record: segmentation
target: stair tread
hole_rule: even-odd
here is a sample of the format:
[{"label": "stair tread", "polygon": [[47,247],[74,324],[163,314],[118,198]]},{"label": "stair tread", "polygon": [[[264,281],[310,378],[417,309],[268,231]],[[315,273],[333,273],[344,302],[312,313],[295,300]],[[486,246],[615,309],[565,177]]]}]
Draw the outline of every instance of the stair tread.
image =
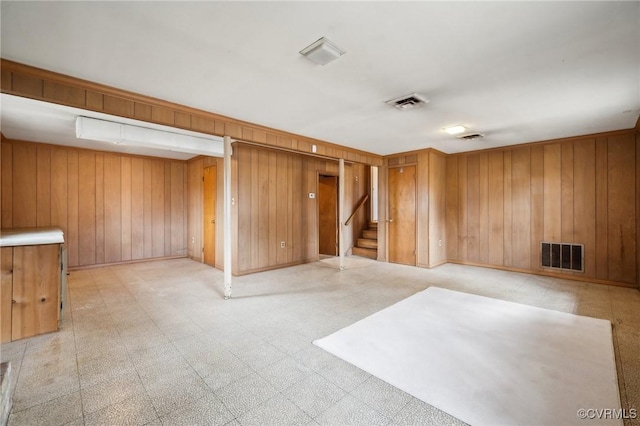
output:
[{"label": "stair tread", "polygon": [[376,239],[377,241],[377,229],[368,229],[363,231],[363,238]]},{"label": "stair tread", "polygon": [[354,247],[353,246],[352,254],[355,255],[363,257],[367,257],[373,259],[377,259],[377,249],[370,248]]},{"label": "stair tread", "polygon": [[358,238],[357,241],[357,245],[358,247],[367,248],[373,248],[377,249],[377,244],[378,244],[377,240],[364,238]]}]

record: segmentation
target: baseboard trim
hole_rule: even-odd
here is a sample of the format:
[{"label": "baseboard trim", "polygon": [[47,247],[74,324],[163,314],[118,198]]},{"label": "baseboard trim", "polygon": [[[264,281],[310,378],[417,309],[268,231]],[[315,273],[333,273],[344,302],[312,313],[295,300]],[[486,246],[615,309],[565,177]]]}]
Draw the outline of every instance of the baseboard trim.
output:
[{"label": "baseboard trim", "polygon": [[457,264],[469,266],[473,266],[519,273],[523,273],[531,275],[544,276],[553,278],[564,279],[575,281],[586,282],[606,285],[629,288],[638,289],[638,286],[634,283],[630,283],[605,280],[571,274],[561,274],[543,271],[539,271],[517,268],[494,265],[490,265],[466,261],[448,260],[447,263]]},{"label": "baseboard trim", "polygon": [[70,267],[68,269],[69,272],[81,270],[90,269],[108,266],[113,266],[131,264],[155,261],[169,260],[173,259],[190,258],[186,255],[179,255],[177,256],[171,256],[151,258],[139,259],[124,261],[117,262],[96,264],[90,265],[85,265]]}]

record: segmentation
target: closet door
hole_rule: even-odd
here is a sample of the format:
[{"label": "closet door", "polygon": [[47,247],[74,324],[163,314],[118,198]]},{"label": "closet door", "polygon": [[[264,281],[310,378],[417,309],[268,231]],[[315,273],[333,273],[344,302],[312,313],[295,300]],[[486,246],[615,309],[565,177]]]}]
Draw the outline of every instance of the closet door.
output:
[{"label": "closet door", "polygon": [[389,205],[388,233],[389,239],[389,262],[397,263],[415,266],[416,262],[416,166],[393,167],[388,169]]}]

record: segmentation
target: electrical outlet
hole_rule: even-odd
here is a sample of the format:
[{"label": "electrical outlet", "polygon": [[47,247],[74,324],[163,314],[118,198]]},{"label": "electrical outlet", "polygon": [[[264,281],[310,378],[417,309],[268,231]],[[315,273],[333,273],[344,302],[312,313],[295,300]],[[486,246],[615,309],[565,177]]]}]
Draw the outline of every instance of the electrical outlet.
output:
[{"label": "electrical outlet", "polygon": [[285,241],[281,241],[280,246],[281,248],[285,248],[286,246],[286,245]]},{"label": "electrical outlet", "polygon": [[192,236],[191,241],[192,244],[195,244],[195,237]]},{"label": "electrical outlet", "polygon": [[442,240],[439,240],[438,242],[438,246],[441,247],[442,247]]}]

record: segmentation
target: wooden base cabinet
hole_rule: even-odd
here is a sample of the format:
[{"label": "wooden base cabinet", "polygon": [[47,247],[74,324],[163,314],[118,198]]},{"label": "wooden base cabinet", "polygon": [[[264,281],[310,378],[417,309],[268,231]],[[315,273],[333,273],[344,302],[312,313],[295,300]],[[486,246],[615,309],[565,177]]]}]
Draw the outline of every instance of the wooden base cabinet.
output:
[{"label": "wooden base cabinet", "polygon": [[0,305],[1,309],[0,320],[1,341],[6,342],[29,337],[58,330],[60,306],[60,244],[46,244],[42,245],[6,247],[1,247],[1,284]]}]

